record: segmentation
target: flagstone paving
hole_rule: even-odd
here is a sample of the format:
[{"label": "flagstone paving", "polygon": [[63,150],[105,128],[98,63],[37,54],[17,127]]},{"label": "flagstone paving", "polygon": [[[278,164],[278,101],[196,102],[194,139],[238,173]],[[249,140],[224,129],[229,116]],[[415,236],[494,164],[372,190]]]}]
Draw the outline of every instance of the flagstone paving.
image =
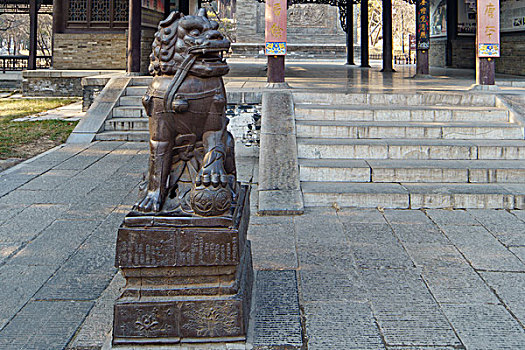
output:
[{"label": "flagstone paving", "polygon": [[[400,210],[307,208],[305,215],[290,217],[260,217],[255,214],[256,188],[253,184],[252,215],[249,234],[252,244],[254,266],[257,272],[253,315],[247,348],[264,349],[420,349],[525,349],[525,214],[521,211],[491,210]],[[118,225],[136,199],[137,188],[147,164],[147,143],[97,142],[89,145],[68,145],[56,148],[0,174],[0,349],[100,349],[108,340],[112,319],[112,303],[124,283],[114,266],[114,247]],[[239,178],[248,183],[254,182],[257,162],[252,158],[238,158]],[[245,345],[231,343],[223,348],[240,349]]]}]

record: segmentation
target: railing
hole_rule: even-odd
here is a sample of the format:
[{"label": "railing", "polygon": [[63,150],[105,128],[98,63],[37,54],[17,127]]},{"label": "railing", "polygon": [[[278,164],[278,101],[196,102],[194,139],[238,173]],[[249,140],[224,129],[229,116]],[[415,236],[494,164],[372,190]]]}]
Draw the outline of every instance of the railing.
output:
[{"label": "railing", "polygon": [[[18,71],[22,70],[27,69],[28,66],[29,56],[25,55],[0,55],[2,73],[6,73],[6,71]],[[52,56],[36,56],[36,69],[42,69],[51,68]]]},{"label": "railing", "polygon": [[[400,65],[409,64],[415,64],[416,62],[415,56],[414,58],[413,58],[408,55],[397,55],[399,56],[394,56],[393,61],[394,59],[394,64]],[[370,54],[369,57],[370,60],[382,60],[382,54]]]},{"label": "railing", "polygon": [[408,55],[403,55],[399,56],[395,56],[394,59],[394,64],[400,65],[411,64],[415,64],[416,62],[415,56],[414,58],[413,58]]}]

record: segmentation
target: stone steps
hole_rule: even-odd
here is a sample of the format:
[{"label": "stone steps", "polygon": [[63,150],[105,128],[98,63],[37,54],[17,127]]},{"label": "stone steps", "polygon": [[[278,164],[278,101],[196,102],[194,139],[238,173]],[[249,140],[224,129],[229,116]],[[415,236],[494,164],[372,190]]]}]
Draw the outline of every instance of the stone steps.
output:
[{"label": "stone steps", "polygon": [[149,141],[149,131],[131,131],[127,130],[125,131],[105,131],[96,135],[95,139],[99,141],[142,141],[146,142]]},{"label": "stone steps", "polygon": [[301,184],[305,206],[374,207],[412,209],[427,208],[493,208],[520,209],[524,207],[525,189],[525,134],[523,126],[515,122],[515,117],[491,94],[450,93],[380,94],[368,93],[350,94],[332,93],[294,93],[295,103],[297,143]]},{"label": "stone steps", "polygon": [[463,184],[441,183],[418,184],[410,183],[351,183],[329,182],[301,182],[305,206],[332,206],[345,207],[413,209],[430,208],[451,208],[455,209],[478,208],[524,209],[525,192],[523,185],[503,184]]},{"label": "stone steps", "polygon": [[525,159],[525,140],[456,140],[434,139],[367,139],[323,138],[298,138],[298,157],[305,159],[409,159],[416,160],[420,159],[455,160],[502,160]]},{"label": "stone steps", "polygon": [[464,121],[495,122],[502,121],[507,122],[509,119],[509,111],[503,108],[491,107],[456,107],[452,109],[448,106],[396,106],[380,105],[368,106],[364,109],[362,105],[334,105],[328,106],[324,105],[300,104],[296,104],[295,111],[297,120],[317,120],[340,121],[366,121],[389,122],[398,121],[421,122],[439,122]]},{"label": "stone steps", "polygon": [[436,93],[353,93],[346,94],[342,93],[318,92],[294,92],[294,102],[297,106],[303,104],[332,106],[335,105],[358,105],[364,108],[371,106],[449,106],[453,107],[464,106],[468,107],[473,106],[481,106],[496,107],[496,97],[491,94],[461,92],[453,93],[446,93],[442,92]]},{"label": "stone steps", "polygon": [[130,96],[132,95],[125,95],[120,98],[119,103],[120,106],[133,106],[137,107],[138,106],[142,106],[142,95]]},{"label": "stone steps", "polygon": [[367,160],[345,159],[299,159],[300,175],[300,181],[319,182],[326,180],[332,182],[365,182],[386,183],[390,182],[429,183],[518,183],[525,179],[525,161],[521,160],[492,161],[476,160]]},{"label": "stone steps", "polygon": [[141,105],[135,106],[124,106],[120,105],[122,106],[115,107],[112,112],[112,118],[147,118],[147,115],[145,110]]},{"label": "stone steps", "polygon": [[363,139],[382,139],[386,138],[425,139],[429,138],[444,139],[513,139],[520,140],[524,139],[524,130],[522,126],[503,122],[498,123],[466,122],[435,122],[429,123],[407,122],[358,122],[335,120],[297,120],[296,127],[298,137],[348,138]]},{"label": "stone steps", "polygon": [[126,87],[125,97],[126,96],[139,96],[141,97],[146,93],[148,86],[138,85],[139,86],[133,85]]},{"label": "stone steps", "polygon": [[110,119],[105,122],[105,131],[144,131],[148,132],[149,128],[149,122],[147,117],[135,118],[125,118],[114,118]]}]

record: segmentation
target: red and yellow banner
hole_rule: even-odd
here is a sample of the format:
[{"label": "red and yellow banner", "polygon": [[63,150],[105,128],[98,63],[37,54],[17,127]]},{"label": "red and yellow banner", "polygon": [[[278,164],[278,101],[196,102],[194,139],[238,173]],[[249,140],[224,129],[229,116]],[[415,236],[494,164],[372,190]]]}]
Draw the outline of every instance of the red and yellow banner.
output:
[{"label": "red and yellow banner", "polygon": [[477,40],[478,52],[477,50],[478,57],[500,57],[500,15],[499,0],[477,0]]},{"label": "red and yellow banner", "polygon": [[265,55],[286,55],[287,25],[287,0],[266,0],[265,11]]}]

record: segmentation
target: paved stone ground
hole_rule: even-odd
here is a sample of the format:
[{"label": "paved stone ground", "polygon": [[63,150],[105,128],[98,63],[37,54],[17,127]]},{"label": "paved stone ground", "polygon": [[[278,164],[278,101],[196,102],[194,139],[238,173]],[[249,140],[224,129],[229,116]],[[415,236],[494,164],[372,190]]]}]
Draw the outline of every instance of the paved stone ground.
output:
[{"label": "paved stone ground", "polygon": [[[307,210],[305,215],[293,217],[259,217],[253,214],[249,231],[257,277],[255,308],[249,339],[255,349],[295,349],[303,344],[303,349],[525,349],[525,212],[496,210],[449,211],[445,210],[367,210],[322,208]],[[111,326],[112,303],[124,281],[113,266],[117,227],[135,199],[138,186],[147,163],[147,145],[143,143],[100,142],[89,145],[58,147],[0,174],[0,349],[99,349],[107,339]],[[255,158],[238,158],[239,176],[243,182],[255,182],[257,170]]]}]

